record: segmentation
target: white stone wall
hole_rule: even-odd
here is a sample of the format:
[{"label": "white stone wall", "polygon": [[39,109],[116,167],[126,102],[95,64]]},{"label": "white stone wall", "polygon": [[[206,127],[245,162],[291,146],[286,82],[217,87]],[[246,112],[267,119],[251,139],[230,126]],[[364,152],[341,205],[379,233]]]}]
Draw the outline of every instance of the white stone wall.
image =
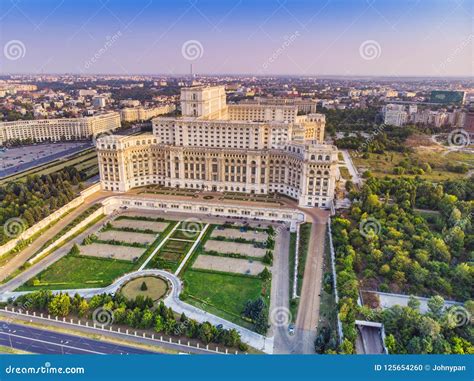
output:
[{"label": "white stone wall", "polygon": [[34,225],[23,232],[17,237],[11,240],[4,245],[0,247],[0,257],[4,255],[14,248],[21,240],[26,240],[42,229],[44,228],[52,222],[58,219],[71,210],[77,207],[83,203],[85,198],[96,192],[100,190],[100,183],[97,183],[81,192],[80,196],[79,196]]},{"label": "white stone wall", "polygon": [[28,263],[32,264],[36,262],[42,258],[45,254],[56,246],[61,244],[65,242],[73,235],[91,222],[102,214],[104,214],[105,208],[102,206],[82,221],[80,222],[56,241],[51,244],[41,251],[28,261]]}]

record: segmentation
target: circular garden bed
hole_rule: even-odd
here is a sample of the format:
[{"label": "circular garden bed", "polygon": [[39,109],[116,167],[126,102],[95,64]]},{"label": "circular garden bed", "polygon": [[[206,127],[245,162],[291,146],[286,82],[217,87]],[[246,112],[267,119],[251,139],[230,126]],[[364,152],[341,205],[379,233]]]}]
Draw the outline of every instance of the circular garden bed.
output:
[{"label": "circular garden bed", "polygon": [[155,276],[146,276],[137,278],[131,280],[121,287],[120,292],[128,299],[135,299],[139,295],[146,297],[150,297],[154,301],[159,300],[166,296],[169,290],[170,286],[167,281],[159,277]]}]

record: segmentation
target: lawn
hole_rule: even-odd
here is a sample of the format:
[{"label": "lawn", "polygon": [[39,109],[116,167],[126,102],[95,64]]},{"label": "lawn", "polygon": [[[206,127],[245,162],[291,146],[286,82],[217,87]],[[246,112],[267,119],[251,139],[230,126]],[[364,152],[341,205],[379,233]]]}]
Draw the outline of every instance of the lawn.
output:
[{"label": "lawn", "polygon": [[339,167],[339,170],[341,175],[344,180],[350,180],[351,178],[351,176],[347,167]]},{"label": "lawn", "polygon": [[192,231],[188,230],[184,231],[183,230],[179,230],[179,228],[176,230],[175,231],[171,237],[172,238],[188,240],[196,240],[200,233],[200,230],[202,230],[202,226],[201,229],[198,231]]},{"label": "lawn", "polygon": [[[134,300],[137,296],[141,295],[145,297],[149,297],[153,300],[156,301],[160,299],[167,293],[168,289],[168,282],[158,277],[150,276],[133,279],[123,286],[120,291],[127,299]],[[141,289],[143,282],[146,286],[146,290]]]},{"label": "lawn", "polygon": [[[463,152],[450,152],[444,155],[443,152],[420,148],[413,153],[404,154],[396,152],[390,151],[383,154],[377,154],[371,153],[367,159],[365,159],[351,152],[354,163],[361,173],[367,169],[371,171],[374,176],[379,177],[387,176],[391,177],[400,176],[393,173],[394,168],[404,159],[409,157],[419,161],[421,163],[428,163],[432,168],[431,172],[420,175],[420,177],[430,181],[440,181],[465,177],[465,174],[451,172],[447,170],[446,165],[449,163],[453,164],[465,163],[470,169],[474,169],[474,154]],[[416,175],[405,174],[404,176],[413,177]]]},{"label": "lawn", "polygon": [[263,291],[269,298],[270,290],[263,290],[265,284],[260,278],[240,275],[188,269],[183,276],[184,284],[184,297],[185,301],[197,307],[247,328],[251,328],[252,324],[242,319],[241,314],[245,304],[249,299],[254,300],[261,296]]},{"label": "lawn", "polygon": [[297,276],[297,294],[300,295],[303,281],[305,267],[309,244],[312,224],[310,223],[305,223],[301,225],[300,230],[299,255],[298,267]]},{"label": "lawn", "polygon": [[[93,288],[104,287],[110,284],[117,278],[124,274],[134,270],[135,264],[129,262],[114,260],[83,257],[79,256],[67,255],[43,271],[34,278],[18,288],[18,291],[49,289],[53,290],[62,289],[89,288]],[[39,280],[40,284],[32,286]]]}]

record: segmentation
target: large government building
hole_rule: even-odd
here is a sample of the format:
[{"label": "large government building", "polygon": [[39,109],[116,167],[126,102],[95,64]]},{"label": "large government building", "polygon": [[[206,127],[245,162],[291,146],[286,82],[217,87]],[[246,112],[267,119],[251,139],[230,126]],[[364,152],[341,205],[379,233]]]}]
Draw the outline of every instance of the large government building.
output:
[{"label": "large government building", "polygon": [[35,142],[54,141],[75,140],[88,139],[99,134],[117,129],[122,125],[119,112],[110,112],[89,117],[75,118],[43,119],[29,120],[20,120],[8,122],[0,122],[0,146],[10,141],[23,141],[27,140]]},{"label": "large government building", "polygon": [[135,136],[107,135],[98,139],[97,146],[101,183],[104,190],[125,192],[132,188],[154,184],[171,187],[223,192],[241,192],[261,194],[277,192],[298,200],[300,206],[330,207],[334,196],[337,161],[337,150],[334,146],[323,144],[325,121],[324,115],[313,113],[298,116],[298,106],[266,103],[227,105],[224,86],[205,87],[198,86],[181,89],[181,117],[160,117],[153,119],[153,133]]}]

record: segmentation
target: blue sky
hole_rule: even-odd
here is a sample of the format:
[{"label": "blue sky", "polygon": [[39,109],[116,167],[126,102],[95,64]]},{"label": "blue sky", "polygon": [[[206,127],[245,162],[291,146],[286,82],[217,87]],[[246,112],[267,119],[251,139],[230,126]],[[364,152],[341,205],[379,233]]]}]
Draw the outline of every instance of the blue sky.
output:
[{"label": "blue sky", "polygon": [[378,75],[401,76],[411,75],[454,76],[472,75],[474,55],[473,2],[468,0],[312,0],[219,0],[194,1],[172,0],[165,1],[151,0],[0,0],[0,39],[2,51],[0,69],[1,73],[111,73],[124,74],[147,73],[180,74],[188,72],[191,62],[196,73],[239,73],[313,75]]}]

